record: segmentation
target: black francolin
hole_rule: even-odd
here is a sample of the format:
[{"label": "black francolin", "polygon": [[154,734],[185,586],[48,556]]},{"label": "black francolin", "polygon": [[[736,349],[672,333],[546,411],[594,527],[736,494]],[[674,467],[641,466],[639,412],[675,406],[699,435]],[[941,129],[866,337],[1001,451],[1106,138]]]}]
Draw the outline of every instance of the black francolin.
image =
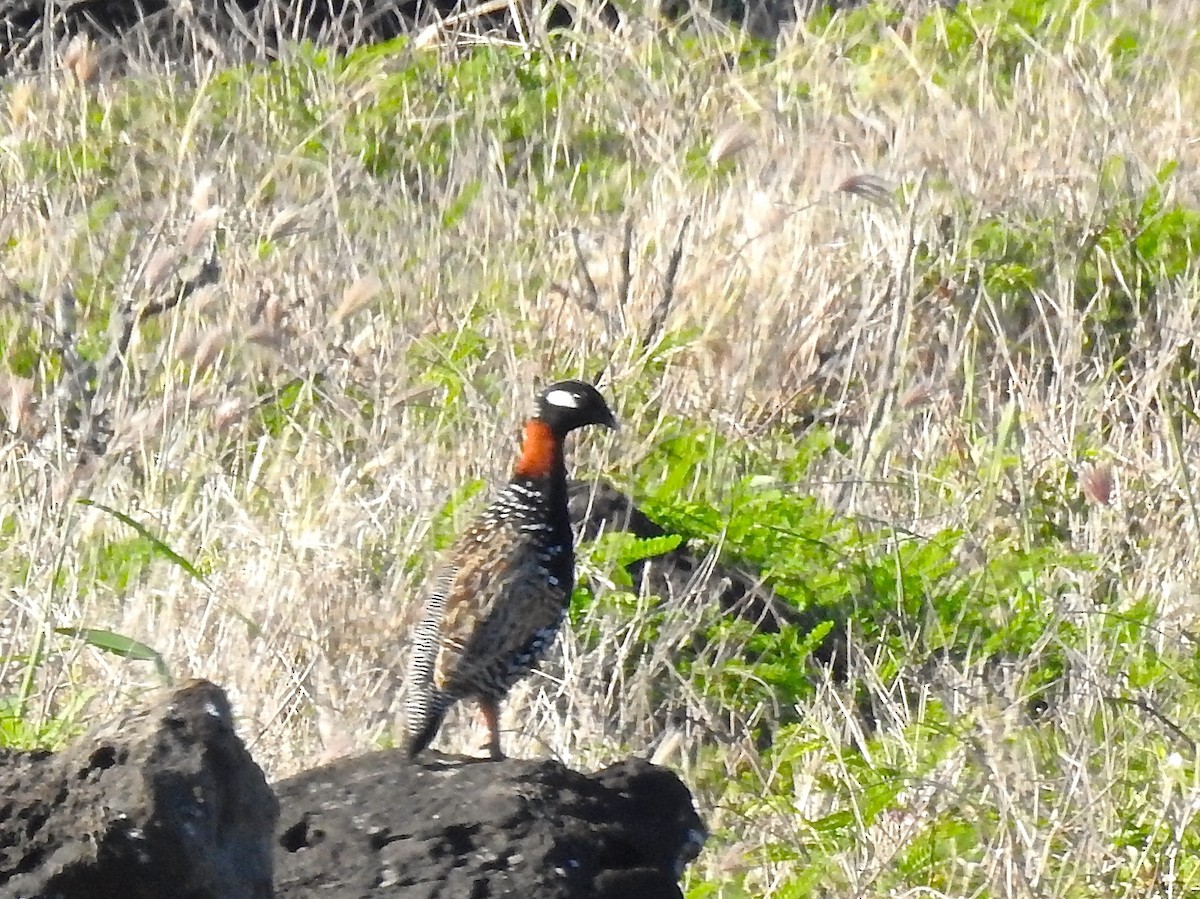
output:
[{"label": "black francolin", "polygon": [[508,484],[448,550],[426,596],[422,617],[416,628],[408,670],[407,752],[413,758],[433,741],[448,710],[461,699],[477,700],[488,731],[490,756],[501,759],[498,707],[513,685],[535,667],[558,633],[574,584],[574,546],[568,513],[564,439],[572,430],[594,424],[616,429],[616,420],[601,394],[588,383],[571,380],[552,384],[538,395],[536,412],[525,424],[522,448]]}]

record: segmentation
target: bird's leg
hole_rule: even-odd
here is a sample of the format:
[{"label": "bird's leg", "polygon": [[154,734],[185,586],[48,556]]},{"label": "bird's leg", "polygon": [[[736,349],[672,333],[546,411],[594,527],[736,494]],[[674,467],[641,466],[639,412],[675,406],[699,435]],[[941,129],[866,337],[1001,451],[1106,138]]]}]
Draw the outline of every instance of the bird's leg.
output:
[{"label": "bird's leg", "polygon": [[501,750],[499,720],[499,703],[494,700],[480,698],[479,703],[481,717],[488,732],[488,748],[491,758],[495,760],[505,758]]}]

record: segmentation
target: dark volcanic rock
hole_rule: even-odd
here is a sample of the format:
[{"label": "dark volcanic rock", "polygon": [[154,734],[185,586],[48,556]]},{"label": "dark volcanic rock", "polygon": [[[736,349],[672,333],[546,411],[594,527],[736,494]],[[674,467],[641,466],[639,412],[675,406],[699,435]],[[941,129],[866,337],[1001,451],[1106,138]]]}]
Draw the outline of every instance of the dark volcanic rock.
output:
[{"label": "dark volcanic rock", "polygon": [[[34,66],[76,34],[86,34],[102,43],[149,49],[156,56],[179,60],[200,46],[225,62],[271,57],[283,41],[306,39],[342,50],[411,33],[422,24],[480,8],[482,0],[0,0],[0,75],[17,66]],[[759,38],[773,40],[782,25],[819,8],[834,10],[859,5],[863,0],[662,0],[659,11],[669,19],[685,22],[694,14],[740,24]],[[551,28],[569,27],[578,20],[597,21],[610,28],[618,27],[622,17],[610,1],[546,0],[545,24]],[[463,27],[468,31],[502,30],[515,36],[510,6],[477,16],[471,15]],[[920,10],[936,5],[954,6],[957,0],[895,0],[898,7]],[[542,5],[517,0],[525,15]]]},{"label": "dark volcanic rock", "polygon": [[400,752],[380,752],[306,772],[276,785],[282,808],[276,860],[277,894],[292,899],[312,897],[488,899],[503,896],[537,899],[593,897],[608,899],[669,899],[680,896],[677,876],[698,851],[705,832],[685,786],[670,772],[641,760],[629,760],[590,776],[569,770],[556,762],[523,760],[409,763]]},{"label": "dark volcanic rock", "polygon": [[60,48],[70,36],[85,34],[103,45],[149,48],[156,56],[178,58],[197,43],[230,55],[234,60],[272,54],[282,39],[332,37],[347,45],[382,40],[407,32],[413,20],[403,12],[419,12],[418,2],[366,2],[359,4],[343,0],[195,0],[187,3],[157,0],[0,0],[4,15],[0,21],[0,72],[15,64],[36,65],[44,56],[46,36]]},{"label": "dark volcanic rock", "polygon": [[[749,621],[763,632],[774,633],[787,626],[809,631],[826,619],[827,611],[819,610],[806,613],[797,610],[779,597],[758,578],[743,570],[710,560],[695,551],[684,541],[674,550],[631,564],[628,568],[635,587],[669,601],[688,592],[700,592],[728,614]],[[602,532],[626,531],[640,538],[662,537],[668,532],[638,509],[630,499],[605,480],[594,483],[574,481],[569,485],[569,508],[573,524],[585,539],[594,539]],[[844,630],[835,627],[813,656],[821,664],[833,664],[838,671],[844,666]]]},{"label": "dark volcanic rock", "polygon": [[[708,566],[707,562],[688,547],[686,541],[674,550],[630,565],[629,571],[637,588],[642,588],[644,580],[647,592],[668,599],[698,589],[710,594],[712,601],[730,614],[749,621],[765,632],[776,633],[785,625],[803,626],[807,623],[801,614],[781,600],[758,580],[743,571],[718,563]],[[594,539],[602,532],[625,531],[643,539],[663,536],[669,533],[639,510],[630,499],[604,479],[595,483],[572,481],[569,486],[569,507],[572,523],[579,528],[584,539]]]},{"label": "dark volcanic rock", "polygon": [[436,761],[413,765],[399,752],[382,752],[339,762],[290,778],[276,786],[284,810],[235,733],[225,693],[208,682],[196,682],[145,708],[127,714],[57,753],[0,751],[0,899],[265,899],[270,896],[363,899],[388,896],[550,899],[560,897],[675,899],[680,871],[698,852],[705,834],[686,787],[671,772],[636,758],[587,776],[550,761]]},{"label": "dark volcanic rock", "polygon": [[27,899],[162,899],[252,899],[271,896],[271,837],[278,806],[262,773],[234,732],[228,702],[221,689],[201,680],[173,692],[163,701],[125,715],[55,754],[6,752],[0,772],[0,896]]},{"label": "dark volcanic rock", "polygon": [[[0,0],[0,74],[16,64],[36,66],[45,54],[45,38],[60,46],[70,37],[82,33],[104,44],[140,47],[157,56],[178,59],[201,45],[231,60],[271,57],[284,40],[308,39],[342,50],[411,33],[421,24],[478,6],[473,0],[187,0]],[[507,8],[469,20],[468,30],[511,28],[511,15]],[[551,28],[569,27],[576,19],[567,5],[554,3],[547,14],[546,23]],[[598,6],[599,20],[610,27],[618,25],[619,15],[607,0]]]}]

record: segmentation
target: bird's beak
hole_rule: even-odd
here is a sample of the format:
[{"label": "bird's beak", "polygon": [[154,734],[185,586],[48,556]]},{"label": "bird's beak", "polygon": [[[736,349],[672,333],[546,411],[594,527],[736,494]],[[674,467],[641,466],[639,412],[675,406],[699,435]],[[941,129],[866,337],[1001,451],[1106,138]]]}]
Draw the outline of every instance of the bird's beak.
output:
[{"label": "bird's beak", "polygon": [[612,412],[606,410],[606,416],[604,420],[599,423],[612,430],[619,430],[619,425]]}]

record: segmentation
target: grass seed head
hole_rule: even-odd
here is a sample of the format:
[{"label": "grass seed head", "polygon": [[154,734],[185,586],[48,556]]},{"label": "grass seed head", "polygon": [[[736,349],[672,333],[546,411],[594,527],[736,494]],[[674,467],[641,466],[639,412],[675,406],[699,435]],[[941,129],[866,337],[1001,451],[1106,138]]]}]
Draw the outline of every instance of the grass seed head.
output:
[{"label": "grass seed head", "polygon": [[750,148],[756,143],[755,135],[745,123],[739,121],[732,124],[723,129],[712,142],[709,152],[709,161],[711,165],[718,166],[722,163],[737,157]]},{"label": "grass seed head", "polygon": [[372,305],[381,293],[383,285],[379,278],[373,275],[357,279],[345,290],[339,303],[331,317],[331,324],[336,325],[349,319],[358,313],[367,309]]},{"label": "grass seed head", "polygon": [[1108,505],[1112,501],[1115,488],[1115,481],[1112,467],[1106,463],[1096,463],[1086,468],[1080,479],[1082,492],[1089,501],[1097,505]]},{"label": "grass seed head", "polygon": [[99,53],[88,36],[83,34],[76,34],[69,41],[62,55],[62,63],[64,68],[73,75],[78,82],[85,85],[93,82],[97,77],[99,70]]}]

